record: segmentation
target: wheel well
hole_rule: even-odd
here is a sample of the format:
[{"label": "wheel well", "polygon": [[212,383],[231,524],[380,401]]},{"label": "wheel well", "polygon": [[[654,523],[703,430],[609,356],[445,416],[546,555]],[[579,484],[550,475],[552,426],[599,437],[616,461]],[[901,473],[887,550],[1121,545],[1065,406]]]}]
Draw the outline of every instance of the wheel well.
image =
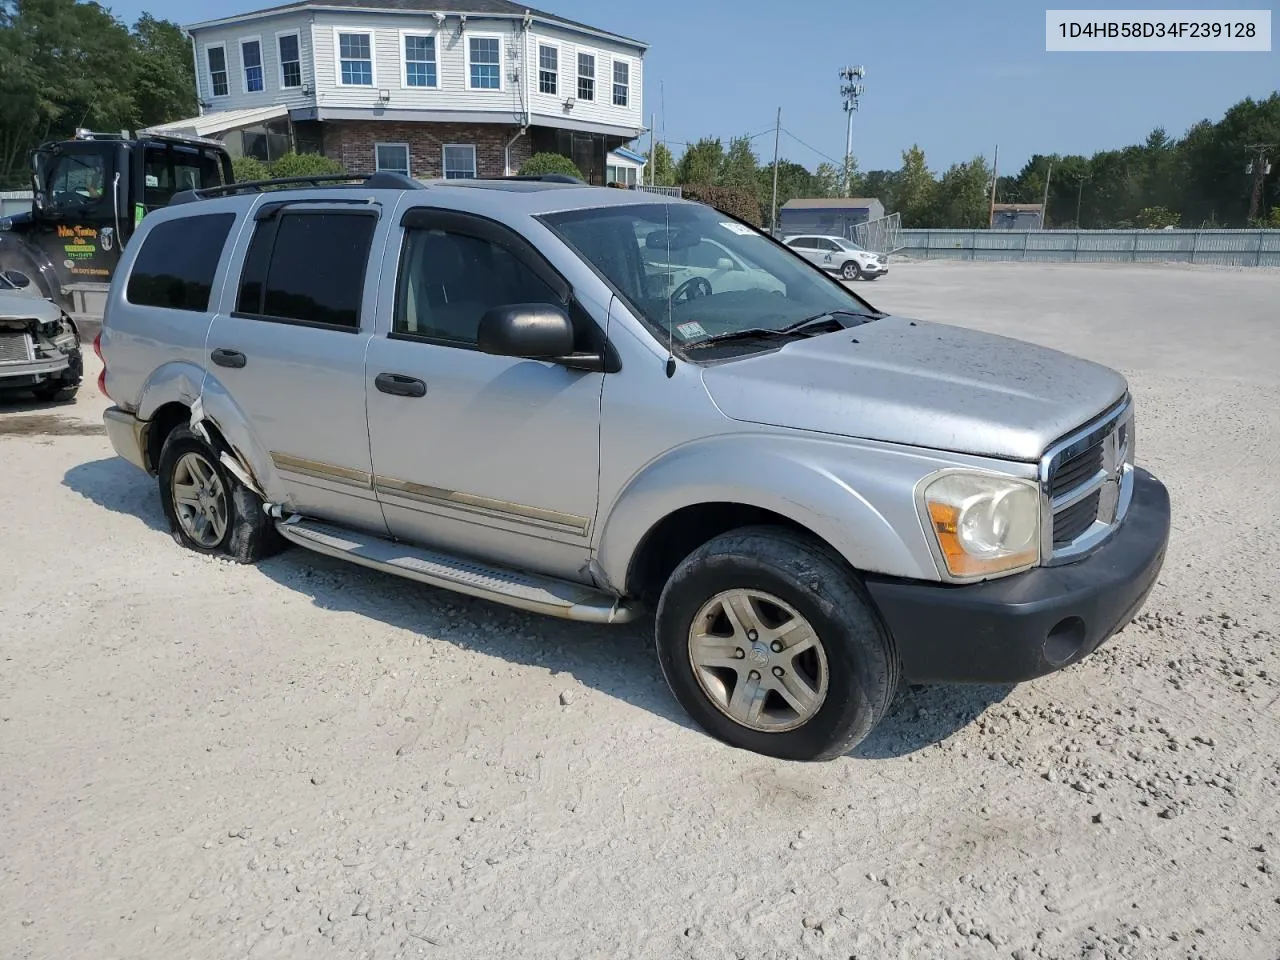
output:
[{"label": "wheel well", "polygon": [[180,402],[171,402],[160,407],[150,420],[146,435],[146,451],[148,465],[153,472],[157,469],[161,451],[165,441],[174,428],[190,421],[191,410]]},{"label": "wheel well", "polygon": [[686,557],[703,544],[720,535],[741,527],[767,525],[784,527],[818,539],[809,529],[785,516],[766,509],[737,503],[705,503],[682,508],[666,516],[647,533],[640,543],[629,565],[626,586],[627,593],[637,597],[652,609],[669,577]]}]

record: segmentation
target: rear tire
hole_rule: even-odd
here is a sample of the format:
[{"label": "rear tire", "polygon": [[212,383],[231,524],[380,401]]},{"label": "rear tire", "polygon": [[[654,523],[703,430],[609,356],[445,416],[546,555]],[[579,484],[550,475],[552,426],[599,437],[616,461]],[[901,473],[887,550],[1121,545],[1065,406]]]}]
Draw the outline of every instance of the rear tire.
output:
[{"label": "rear tire", "polygon": [[891,638],[852,569],[839,556],[814,538],[779,527],[752,527],[717,536],[686,558],[672,575],[662,593],[657,610],[656,646],[663,674],[677,700],[704,730],[731,746],[787,760],[823,762],[846,753],[867,736],[888,710],[898,684],[899,666]]},{"label": "rear tire", "polygon": [[207,555],[226,555],[240,563],[255,563],[280,549],[282,541],[270,517],[265,513],[261,499],[237,480],[221,463],[217,453],[184,423],[174,428],[164,440],[158,464],[158,480],[163,508],[175,541],[183,547]]}]

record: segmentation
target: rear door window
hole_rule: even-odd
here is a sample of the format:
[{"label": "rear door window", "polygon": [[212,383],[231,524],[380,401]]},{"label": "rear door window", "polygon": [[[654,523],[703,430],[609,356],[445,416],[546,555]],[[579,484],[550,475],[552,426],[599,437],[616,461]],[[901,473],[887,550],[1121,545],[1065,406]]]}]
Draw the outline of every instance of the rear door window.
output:
[{"label": "rear door window", "polygon": [[136,305],[203,312],[208,310],[215,275],[228,236],[235,219],[235,213],[218,213],[179,218],[159,224],[146,234],[130,275],[126,292],[127,301]]},{"label": "rear door window", "polygon": [[376,220],[373,214],[329,211],[285,211],[259,223],[247,254],[237,301],[237,314],[264,320],[324,327],[354,332],[359,329],[365,276]]}]

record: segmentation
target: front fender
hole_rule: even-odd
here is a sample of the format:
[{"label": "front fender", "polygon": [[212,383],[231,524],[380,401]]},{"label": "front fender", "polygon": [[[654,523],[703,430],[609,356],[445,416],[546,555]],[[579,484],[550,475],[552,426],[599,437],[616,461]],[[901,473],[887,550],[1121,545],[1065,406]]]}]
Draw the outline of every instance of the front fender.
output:
[{"label": "front fender", "polygon": [[770,510],[803,526],[832,546],[856,569],[912,579],[938,580],[940,575],[915,506],[914,491],[917,481],[940,467],[957,465],[925,452],[881,444],[780,433],[730,434],[693,442],[670,451],[638,472],[617,496],[597,537],[597,563],[610,584],[625,585],[631,560],[646,534],[674,511],[704,503],[736,503]]},{"label": "front fender", "polygon": [[61,280],[53,263],[43,250],[25,241],[23,234],[16,232],[0,233],[0,269],[17,269],[29,276],[44,298],[50,300],[65,311],[69,311],[71,307],[70,299],[62,295]]}]

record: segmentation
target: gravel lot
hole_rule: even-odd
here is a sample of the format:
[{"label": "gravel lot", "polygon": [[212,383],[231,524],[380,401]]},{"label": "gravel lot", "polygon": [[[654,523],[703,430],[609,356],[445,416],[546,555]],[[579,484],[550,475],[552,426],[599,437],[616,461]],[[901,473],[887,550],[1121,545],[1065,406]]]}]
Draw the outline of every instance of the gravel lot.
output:
[{"label": "gravel lot", "polygon": [[1280,272],[1148,267],[897,262],[888,278],[856,288],[885,309],[1020,336],[1117,366],[1129,377],[1138,402],[1138,459],[1169,483],[1175,508],[1173,539],[1162,579],[1140,619],[1084,664],[1018,688],[911,688],[856,755],[823,765],[787,764],[727,749],[690,727],[661,682],[645,626],[591,629],[506,611],[293,550],[254,569],[204,559],[179,549],[166,534],[154,483],[112,454],[101,429],[94,360],[75,407],[55,409],[7,398],[0,408],[0,958],[487,957],[834,958],[1276,958],[1280,953],[1280,611],[1280,413]]}]

